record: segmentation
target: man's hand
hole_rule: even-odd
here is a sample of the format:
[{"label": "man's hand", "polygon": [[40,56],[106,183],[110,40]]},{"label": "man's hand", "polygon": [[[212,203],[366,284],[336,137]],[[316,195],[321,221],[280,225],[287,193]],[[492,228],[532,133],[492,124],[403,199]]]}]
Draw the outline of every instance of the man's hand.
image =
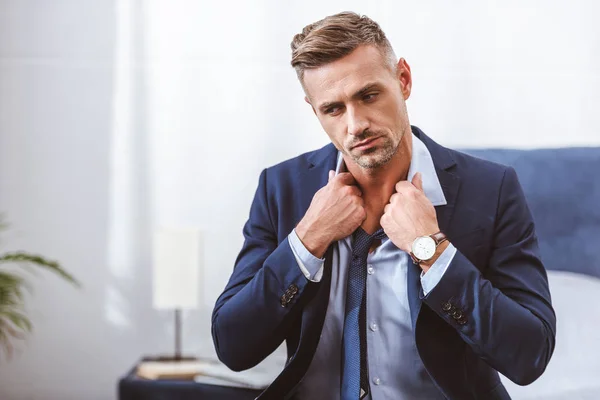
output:
[{"label": "man's hand", "polygon": [[439,231],[436,213],[433,205],[425,195],[423,191],[421,174],[417,173],[413,178],[412,182],[405,181],[401,181],[396,184],[396,192],[391,197],[389,203],[385,206],[383,215],[380,220],[381,225],[390,240],[400,249],[408,253],[411,251],[412,242],[419,236],[424,236],[433,234]]},{"label": "man's hand", "polygon": [[343,238],[354,232],[366,218],[366,213],[361,191],[357,186],[353,176],[349,173],[341,173],[336,176],[334,171],[330,171],[328,184],[316,192],[305,215],[296,228],[296,233],[304,245],[315,257],[322,258],[326,250],[332,242]]}]

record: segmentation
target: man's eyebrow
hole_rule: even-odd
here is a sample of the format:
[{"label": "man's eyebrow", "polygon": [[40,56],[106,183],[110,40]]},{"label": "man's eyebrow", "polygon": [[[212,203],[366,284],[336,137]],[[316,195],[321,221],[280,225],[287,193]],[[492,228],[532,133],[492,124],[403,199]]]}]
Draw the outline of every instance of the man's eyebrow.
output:
[{"label": "man's eyebrow", "polygon": [[366,85],[361,89],[356,92],[352,97],[355,98],[359,98],[363,96],[366,93],[371,90],[379,88],[380,85],[378,83],[374,82]]},{"label": "man's eyebrow", "polygon": [[333,106],[338,106],[343,105],[343,103],[338,101],[334,101],[330,102],[326,102],[322,103],[319,107],[322,113],[323,112],[327,109]]},{"label": "man's eyebrow", "polygon": [[[361,97],[366,93],[371,90],[376,89],[380,87],[379,83],[373,82],[374,83],[369,83],[355,93],[353,94],[352,98],[356,99]],[[330,102],[325,102],[321,104],[318,108],[323,112],[327,109],[333,106],[339,106],[343,105],[343,102],[337,101],[332,101]]]}]

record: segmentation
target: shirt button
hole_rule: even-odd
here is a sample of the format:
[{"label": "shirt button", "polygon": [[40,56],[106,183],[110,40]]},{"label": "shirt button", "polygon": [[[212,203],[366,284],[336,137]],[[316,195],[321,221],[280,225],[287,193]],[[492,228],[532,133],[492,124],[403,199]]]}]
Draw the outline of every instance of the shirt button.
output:
[{"label": "shirt button", "polygon": [[370,329],[373,331],[377,331],[378,329],[378,325],[376,323],[372,322],[370,325]]},{"label": "shirt button", "polygon": [[373,383],[376,385],[380,385],[381,381],[378,377],[376,377],[373,379]]},{"label": "shirt button", "polygon": [[374,269],[373,267],[369,265],[367,271],[369,275],[375,274],[374,273]]}]

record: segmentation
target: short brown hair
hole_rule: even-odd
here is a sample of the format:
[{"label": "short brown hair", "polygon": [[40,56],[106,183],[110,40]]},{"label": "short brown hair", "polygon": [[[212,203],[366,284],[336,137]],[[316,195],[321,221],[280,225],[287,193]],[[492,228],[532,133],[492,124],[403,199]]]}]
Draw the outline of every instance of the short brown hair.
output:
[{"label": "short brown hair", "polygon": [[393,49],[384,33],[378,24],[366,16],[362,16],[353,12],[342,12],[328,17],[304,27],[301,33],[295,35],[291,43],[292,55],[291,64],[294,68],[301,82],[303,81],[304,71],[307,69],[316,68],[337,60],[349,54],[361,45],[374,45],[378,47],[386,59],[395,67],[396,60]]}]

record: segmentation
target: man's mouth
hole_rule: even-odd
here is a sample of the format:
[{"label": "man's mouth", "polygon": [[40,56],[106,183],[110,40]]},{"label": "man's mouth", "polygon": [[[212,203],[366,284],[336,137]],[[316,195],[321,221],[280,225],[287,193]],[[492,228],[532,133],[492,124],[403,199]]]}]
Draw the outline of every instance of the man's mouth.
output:
[{"label": "man's mouth", "polygon": [[363,150],[368,148],[374,145],[377,140],[380,139],[380,136],[376,137],[369,138],[358,143],[351,148],[354,149],[358,149]]}]

